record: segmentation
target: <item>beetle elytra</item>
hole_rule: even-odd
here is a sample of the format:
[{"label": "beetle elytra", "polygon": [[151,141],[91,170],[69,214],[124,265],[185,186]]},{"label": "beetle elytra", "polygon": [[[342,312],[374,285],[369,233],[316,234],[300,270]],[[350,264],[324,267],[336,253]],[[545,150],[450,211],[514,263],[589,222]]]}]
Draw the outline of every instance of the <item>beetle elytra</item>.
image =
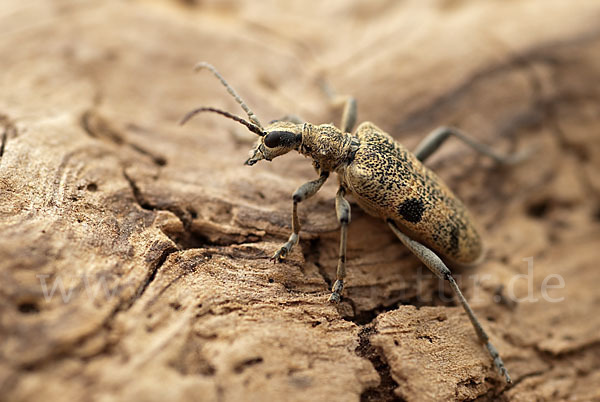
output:
[{"label": "beetle elytra", "polygon": [[205,112],[217,113],[241,123],[260,137],[245,163],[251,166],[261,160],[268,161],[294,150],[310,158],[319,177],[302,185],[292,195],[292,232],[287,242],[275,252],[272,258],[275,262],[281,262],[298,242],[300,227],[297,211],[298,204],[317,193],[332,172],[338,175],[339,187],[335,199],[336,216],[340,224],[340,247],[336,278],[329,301],[336,303],[340,301],[346,274],[346,252],[347,228],[351,220],[350,205],[344,195],[351,194],[359,206],[371,215],[383,219],[404,245],[424,263],[437,277],[448,282],[465,310],[480,340],[486,347],[495,365],[507,382],[512,382],[502,360],[462,293],[447,266],[467,266],[477,264],[484,254],[481,239],[466,208],[436,174],[422,164],[450,136],[456,137],[477,151],[490,157],[501,163],[514,163],[522,159],[524,155],[501,155],[456,129],[444,127],[437,129],[424,139],[412,153],[372,123],[361,123],[352,135],[352,129],[356,120],[356,103],[352,97],[344,97],[345,106],[339,129],[331,124],[315,125],[304,122],[294,117],[287,117],[263,126],[252,111],[212,65],[202,62],[196,65],[195,70],[208,69],[216,76],[247,114],[247,120],[222,110],[210,107],[201,107],[188,112],[181,121],[182,125],[198,113]]}]

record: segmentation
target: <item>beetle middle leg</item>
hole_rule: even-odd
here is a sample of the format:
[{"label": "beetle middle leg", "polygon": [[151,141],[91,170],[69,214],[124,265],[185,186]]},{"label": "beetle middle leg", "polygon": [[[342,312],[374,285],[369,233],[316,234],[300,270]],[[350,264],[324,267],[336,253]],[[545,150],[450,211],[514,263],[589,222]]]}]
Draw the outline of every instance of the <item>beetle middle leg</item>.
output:
[{"label": "beetle middle leg", "polygon": [[332,100],[333,102],[338,104],[342,103],[344,106],[340,126],[340,130],[344,133],[351,132],[356,122],[357,116],[357,106],[356,101],[353,97],[349,96],[338,96]]},{"label": "beetle middle leg", "polygon": [[439,127],[433,131],[419,143],[413,153],[422,163],[445,142],[450,136],[454,136],[478,152],[487,156],[502,164],[515,164],[525,159],[529,155],[528,151],[505,155],[499,153],[488,146],[479,142],[456,128],[450,127]]},{"label": "beetle middle leg", "polygon": [[456,283],[449,269],[439,257],[431,250],[422,244],[416,241],[411,239],[403,233],[400,230],[393,221],[388,220],[388,224],[392,230],[405,246],[423,262],[438,278],[448,281],[468,316],[481,342],[484,343],[494,363],[501,375],[503,375],[509,384],[511,379],[505,366],[495,347],[492,344],[487,334],[476,317],[473,311]]},{"label": "beetle middle leg", "polygon": [[321,80],[320,86],[330,100],[331,104],[335,107],[343,106],[343,111],[339,129],[344,133],[351,132],[357,120],[357,105],[354,97],[347,95],[339,95],[325,82]]},{"label": "beetle middle leg", "polygon": [[268,123],[271,124],[278,121],[282,121],[291,122],[297,124],[301,124],[305,121],[298,116],[294,114],[287,114],[279,118],[272,121]]},{"label": "beetle middle leg", "polygon": [[344,188],[340,186],[336,195],[335,201],[337,218],[341,225],[340,234],[340,243],[339,256],[336,274],[336,280],[332,288],[332,293],[329,299],[330,302],[334,303],[338,303],[344,286],[343,282],[346,275],[346,259],[347,237],[347,228],[351,218],[351,212],[350,205],[344,197],[345,192]]},{"label": "beetle middle leg", "polygon": [[293,193],[292,224],[292,232],[287,242],[275,253],[271,259],[275,262],[281,262],[291,251],[294,246],[298,243],[299,233],[301,226],[299,222],[297,211],[297,204],[313,196],[320,189],[327,179],[329,175],[329,172],[322,172],[319,178],[303,184]]}]

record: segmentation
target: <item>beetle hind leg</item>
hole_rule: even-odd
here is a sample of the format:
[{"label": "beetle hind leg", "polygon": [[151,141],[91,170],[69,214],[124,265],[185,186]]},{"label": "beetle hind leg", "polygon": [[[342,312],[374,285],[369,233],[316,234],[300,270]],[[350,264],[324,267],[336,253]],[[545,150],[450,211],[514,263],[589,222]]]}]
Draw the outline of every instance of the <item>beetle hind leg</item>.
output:
[{"label": "beetle hind leg", "polygon": [[484,144],[479,142],[456,128],[450,127],[439,127],[422,140],[413,152],[418,159],[423,162],[439,148],[450,136],[454,136],[478,152],[493,159],[498,163],[503,164],[510,165],[518,163],[524,160],[531,154],[531,150],[528,150],[514,154],[503,154],[499,153],[490,147]]},{"label": "beetle hind leg", "polygon": [[422,244],[411,239],[399,230],[393,221],[388,221],[388,225],[405,246],[414,254],[439,278],[448,281],[468,316],[480,340],[486,347],[496,367],[505,378],[508,384],[512,381],[503,362],[496,349],[491,342],[487,334],[476,317],[473,311],[455,281],[450,271],[440,258],[431,250]]},{"label": "beetle hind leg", "polygon": [[336,195],[336,215],[341,225],[340,234],[340,245],[338,263],[336,273],[336,280],[332,288],[332,293],[329,299],[330,303],[338,303],[340,300],[344,285],[344,279],[346,275],[346,259],[347,237],[347,228],[351,218],[351,212],[349,202],[344,198],[345,190],[341,186]]}]

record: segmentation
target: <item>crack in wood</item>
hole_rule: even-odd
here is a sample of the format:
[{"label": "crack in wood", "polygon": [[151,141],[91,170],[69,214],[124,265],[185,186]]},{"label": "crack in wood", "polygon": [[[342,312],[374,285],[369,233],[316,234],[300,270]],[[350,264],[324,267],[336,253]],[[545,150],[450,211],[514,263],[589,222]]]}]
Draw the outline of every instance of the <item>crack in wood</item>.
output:
[{"label": "crack in wood", "polygon": [[0,140],[0,161],[4,154],[9,136],[15,136],[17,131],[15,125],[7,115],[0,114],[0,125],[2,128],[2,132]]},{"label": "crack in wood", "polygon": [[135,296],[131,300],[130,304],[125,308],[125,310],[129,309],[139,298],[141,298],[147,289],[155,279],[158,272],[167,260],[171,254],[180,251],[175,247],[168,247],[163,250],[156,262],[151,266],[148,274],[144,282],[138,289],[135,293]]},{"label": "crack in wood", "polygon": [[376,333],[376,329],[371,325],[362,327],[359,333],[359,346],[354,350],[357,355],[370,361],[380,377],[380,382],[378,386],[365,389],[361,394],[360,398],[361,402],[367,402],[384,401],[388,402],[395,401],[404,401],[394,391],[399,385],[393,378],[391,374],[391,370],[389,365],[382,350],[373,346],[370,341],[370,337]]},{"label": "crack in wood", "polygon": [[125,146],[142,155],[147,157],[157,166],[162,167],[167,164],[166,158],[149,150],[142,146],[128,140],[125,135],[111,125],[108,121],[95,111],[91,109],[84,112],[80,118],[80,125],[85,132],[92,138],[109,141],[119,146]]},{"label": "crack in wood", "polygon": [[162,232],[176,244],[180,250],[197,249],[204,249],[216,246],[225,247],[235,245],[240,245],[252,243],[256,243],[265,239],[253,234],[245,234],[241,232],[235,234],[222,232],[223,236],[214,242],[211,238],[192,226],[193,221],[196,217],[196,212],[190,208],[186,208],[175,204],[163,205],[158,205],[150,201],[143,193],[136,181],[123,168],[123,175],[131,188],[135,201],[142,209],[150,211],[167,211],[172,213],[179,219],[183,226],[184,232],[182,236],[175,236],[169,233]]}]

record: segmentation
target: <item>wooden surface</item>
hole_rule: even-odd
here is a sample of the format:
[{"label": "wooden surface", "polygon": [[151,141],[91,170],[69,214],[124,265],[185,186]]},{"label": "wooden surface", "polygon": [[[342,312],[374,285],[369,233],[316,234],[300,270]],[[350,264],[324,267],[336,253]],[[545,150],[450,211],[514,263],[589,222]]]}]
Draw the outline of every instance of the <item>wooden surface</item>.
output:
[{"label": "wooden surface", "polygon": [[[595,0],[442,1],[322,2],[309,5],[304,1],[31,1],[3,0],[0,11],[0,399],[9,401],[318,400],[535,400],[600,400],[600,318],[599,314],[600,166],[600,4]],[[191,108],[207,104],[243,114],[217,81],[206,72],[195,76],[190,69],[200,59],[215,64],[264,122],[292,112],[314,123],[338,121],[340,112],[330,108],[318,85],[321,80],[358,99],[360,121],[373,121],[411,149],[433,127],[453,124],[500,150],[536,149],[529,161],[512,168],[500,168],[452,140],[428,163],[463,200],[479,223],[489,256],[476,270],[457,272],[460,285],[500,351],[515,382],[508,387],[496,373],[461,308],[447,297],[451,294],[410,255],[383,225],[353,206],[348,245],[348,286],[339,308],[326,303],[335,270],[339,235],[334,209],[335,180],[331,180],[315,198],[300,205],[301,241],[286,263],[275,265],[267,259],[289,236],[292,191],[315,175],[308,161],[295,154],[249,168],[242,165],[254,138],[233,122],[214,116],[202,116],[183,128],[176,121]],[[557,285],[561,276],[565,285],[542,294],[542,283]],[[529,257],[534,264],[530,282],[515,275],[527,274]],[[525,298],[531,285],[531,298],[515,304],[510,295]]]}]

